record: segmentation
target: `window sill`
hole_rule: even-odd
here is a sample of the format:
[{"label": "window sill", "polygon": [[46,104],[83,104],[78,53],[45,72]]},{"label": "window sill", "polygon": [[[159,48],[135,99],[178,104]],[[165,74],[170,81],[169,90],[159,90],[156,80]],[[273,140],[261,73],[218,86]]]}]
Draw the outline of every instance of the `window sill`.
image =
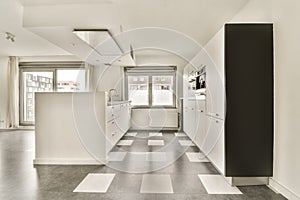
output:
[{"label": "window sill", "polygon": [[150,106],[152,107],[148,106],[133,106],[132,109],[179,109],[177,107],[171,106]]}]

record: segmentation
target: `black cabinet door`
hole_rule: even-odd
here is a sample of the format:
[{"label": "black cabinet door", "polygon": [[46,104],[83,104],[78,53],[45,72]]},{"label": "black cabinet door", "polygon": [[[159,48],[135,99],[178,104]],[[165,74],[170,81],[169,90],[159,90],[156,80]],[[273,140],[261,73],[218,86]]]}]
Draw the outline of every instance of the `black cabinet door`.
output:
[{"label": "black cabinet door", "polygon": [[272,176],[273,170],[273,24],[225,24],[225,69],[226,107],[225,130],[225,175],[238,177],[265,176]]}]

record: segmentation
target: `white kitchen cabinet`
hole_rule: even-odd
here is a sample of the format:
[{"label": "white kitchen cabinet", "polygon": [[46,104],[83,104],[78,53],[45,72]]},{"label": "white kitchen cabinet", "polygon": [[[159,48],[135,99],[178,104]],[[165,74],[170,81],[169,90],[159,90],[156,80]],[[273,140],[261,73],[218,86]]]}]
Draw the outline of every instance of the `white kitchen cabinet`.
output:
[{"label": "white kitchen cabinet", "polygon": [[196,101],[193,99],[191,99],[187,101],[187,107],[186,111],[187,123],[186,132],[189,137],[193,140],[194,140],[196,133]]},{"label": "white kitchen cabinet", "polygon": [[198,146],[201,145],[205,132],[205,124],[206,100],[204,99],[201,100],[197,99],[200,96],[195,94],[195,87],[193,90],[193,79],[196,79],[193,76],[195,69],[192,65],[189,65],[184,68],[184,74],[183,93],[184,97],[183,104],[183,129],[184,131]]},{"label": "white kitchen cabinet", "polygon": [[[202,99],[197,96],[188,81],[184,83],[183,91],[184,97],[184,114],[183,118],[184,124],[184,131],[190,138],[199,148],[212,162],[221,173],[224,173],[224,131],[223,129],[224,123],[222,119],[224,116],[224,97],[223,88],[218,86],[222,79],[219,74],[216,70],[206,66],[206,83],[208,88],[206,91],[206,97]],[[186,81],[191,79],[194,77],[188,78],[192,73],[194,69],[190,66],[187,66],[184,70],[184,76]],[[209,63],[204,63],[208,66],[211,64]]]},{"label": "white kitchen cabinet", "polygon": [[196,103],[196,132],[195,141],[194,139],[195,144],[199,147],[201,147],[203,143],[205,135],[206,135],[206,114],[205,116],[206,110],[206,101],[204,100],[197,100]]},{"label": "white kitchen cabinet", "polygon": [[188,99],[188,89],[189,85],[188,82],[188,78],[189,68],[187,67],[184,68],[183,81],[183,106],[183,129],[185,133],[188,133],[189,131],[189,124],[188,118],[189,120],[188,113],[188,107],[187,103]]},{"label": "white kitchen cabinet", "polygon": [[130,104],[126,103],[120,105],[120,109],[118,115],[119,116],[116,120],[116,124],[118,127],[122,132],[126,132],[130,127]]},{"label": "white kitchen cabinet", "polygon": [[106,114],[107,116],[106,127],[107,147],[107,152],[111,150],[115,145],[123,136],[129,129],[130,127],[131,107],[129,102],[123,102],[111,106],[107,106],[107,110]]},{"label": "white kitchen cabinet", "polygon": [[119,139],[118,138],[123,135],[122,134],[121,129],[120,131],[116,125],[116,119],[112,119],[112,120],[106,123],[106,144],[107,152],[109,152],[113,147]]},{"label": "white kitchen cabinet", "polygon": [[203,142],[200,148],[203,152],[221,173],[224,174],[225,170],[225,161],[224,142],[224,128],[223,130],[224,125],[224,121],[221,119],[219,119],[209,115],[206,115],[206,133],[204,137]]},{"label": "white kitchen cabinet", "polygon": [[120,105],[115,105],[111,106],[107,106],[106,120],[109,121],[115,118],[118,118],[120,115]]},{"label": "white kitchen cabinet", "polygon": [[224,119],[224,109],[225,101],[224,84],[222,80],[224,78],[219,73],[213,64],[208,67],[206,68],[207,72],[206,80],[207,86],[207,112],[208,114],[218,118]]}]

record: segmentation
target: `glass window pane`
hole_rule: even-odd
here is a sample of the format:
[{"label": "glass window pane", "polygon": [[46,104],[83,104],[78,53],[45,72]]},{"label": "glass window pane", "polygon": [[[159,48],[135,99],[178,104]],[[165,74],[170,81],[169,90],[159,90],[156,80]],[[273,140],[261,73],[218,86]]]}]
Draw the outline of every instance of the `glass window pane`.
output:
[{"label": "glass window pane", "polygon": [[152,104],[155,106],[172,106],[173,104],[173,76],[152,76]]},{"label": "glass window pane", "polygon": [[128,76],[128,98],[131,102],[132,105],[149,105],[149,93],[148,82],[149,84],[148,76]]},{"label": "glass window pane", "polygon": [[82,69],[66,69],[64,70],[57,70],[57,91],[60,92],[81,92],[85,91],[86,87],[85,82],[86,84],[86,70]]},{"label": "glass window pane", "polygon": [[29,123],[33,123],[35,119],[34,112],[35,114],[34,106],[35,104],[34,99],[34,93],[37,92],[49,92],[53,91],[53,72],[24,72],[22,73],[23,79],[23,86],[22,84],[23,90],[23,121],[26,123],[31,122]]}]

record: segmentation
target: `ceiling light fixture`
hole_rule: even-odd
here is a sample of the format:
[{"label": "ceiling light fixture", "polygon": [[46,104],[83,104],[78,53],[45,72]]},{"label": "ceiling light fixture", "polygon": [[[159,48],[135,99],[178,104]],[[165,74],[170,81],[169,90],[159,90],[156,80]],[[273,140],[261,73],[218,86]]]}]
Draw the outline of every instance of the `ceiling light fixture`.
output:
[{"label": "ceiling light fixture", "polygon": [[13,34],[9,32],[5,32],[6,36],[6,39],[12,42],[16,42],[15,41],[16,36]]}]

